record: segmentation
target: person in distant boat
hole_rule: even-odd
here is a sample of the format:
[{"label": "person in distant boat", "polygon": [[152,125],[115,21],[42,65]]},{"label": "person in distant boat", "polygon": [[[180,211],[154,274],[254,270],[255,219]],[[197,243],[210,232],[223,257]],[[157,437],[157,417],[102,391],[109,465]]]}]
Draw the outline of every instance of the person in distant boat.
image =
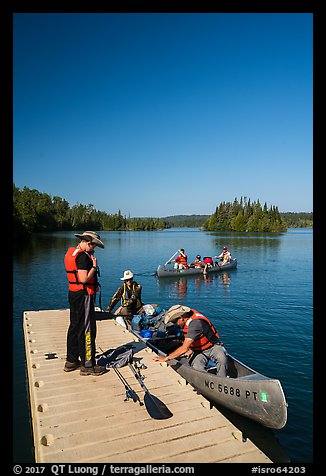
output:
[{"label": "person in distant boat", "polygon": [[106,311],[110,313],[121,299],[121,306],[117,309],[116,314],[124,316],[129,323],[131,323],[132,317],[138,313],[141,309],[143,305],[141,298],[142,286],[133,280],[133,273],[129,270],[124,271],[124,276],[120,278],[123,282],[123,283],[116,291],[111,299]]},{"label": "person in distant boat", "polygon": [[222,343],[216,330],[210,320],[202,314],[195,310],[183,305],[177,304],[168,309],[165,316],[165,324],[171,323],[176,324],[183,329],[184,341],[182,345],[166,356],[155,356],[154,361],[165,362],[171,359],[180,357],[184,355],[189,357],[189,362],[192,367],[197,370],[205,370],[210,359],[217,364],[217,376],[226,377],[227,373],[227,356],[226,351]]},{"label": "person in distant boat", "polygon": [[226,246],[224,246],[222,251],[220,255],[216,256],[213,257],[216,259],[221,259],[222,261],[221,266],[223,266],[226,264],[230,263],[231,259],[231,254]]},{"label": "person in distant boat", "polygon": [[214,266],[213,259],[210,257],[204,257],[203,262],[204,266],[203,273],[206,274],[207,270],[212,267]]},{"label": "person in distant boat", "polygon": [[101,375],[106,372],[106,368],[96,364],[95,357],[96,350],[95,341],[96,335],[95,296],[99,286],[97,278],[98,272],[97,259],[94,254],[94,248],[97,246],[104,249],[104,245],[97,233],[93,231],[86,231],[81,234],[74,234],[79,240],[78,246],[69,248],[64,258],[65,268],[67,275],[69,294],[68,296],[70,308],[70,323],[67,334],[67,359],[64,367],[64,371],[69,372],[80,368],[80,375],[86,376],[91,375],[96,376]]},{"label": "person in distant boat", "polygon": [[203,265],[201,260],[201,256],[199,255],[197,255],[194,261],[194,263],[193,263],[195,268],[202,268]]},{"label": "person in distant boat", "polygon": [[177,256],[175,260],[171,260],[169,263],[175,262],[174,267],[176,269],[185,269],[189,268],[188,264],[187,263],[187,254],[186,254],[184,249],[179,249],[178,252],[179,252],[179,256]]}]

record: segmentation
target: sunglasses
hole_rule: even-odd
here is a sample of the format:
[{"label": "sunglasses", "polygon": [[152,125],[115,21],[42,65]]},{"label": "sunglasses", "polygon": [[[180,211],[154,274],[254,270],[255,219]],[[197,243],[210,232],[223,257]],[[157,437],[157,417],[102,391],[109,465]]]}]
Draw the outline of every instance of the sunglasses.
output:
[{"label": "sunglasses", "polygon": [[93,247],[94,249],[96,246],[96,244],[92,242],[89,242],[88,245]]}]

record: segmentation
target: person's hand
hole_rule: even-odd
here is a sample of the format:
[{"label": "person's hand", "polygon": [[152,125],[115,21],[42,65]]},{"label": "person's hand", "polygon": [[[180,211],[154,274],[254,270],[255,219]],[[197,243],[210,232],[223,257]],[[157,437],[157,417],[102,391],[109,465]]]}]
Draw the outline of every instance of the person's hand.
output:
[{"label": "person's hand", "polygon": [[163,356],[159,356],[157,355],[152,359],[155,361],[162,362],[166,362],[167,360],[167,358]]}]

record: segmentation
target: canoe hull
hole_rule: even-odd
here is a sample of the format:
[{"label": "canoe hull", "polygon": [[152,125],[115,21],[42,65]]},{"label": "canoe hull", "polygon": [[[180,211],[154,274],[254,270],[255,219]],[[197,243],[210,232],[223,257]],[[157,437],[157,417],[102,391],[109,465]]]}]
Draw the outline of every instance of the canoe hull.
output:
[{"label": "canoe hull", "polygon": [[[196,275],[203,275],[203,268],[195,268],[179,269],[169,268],[164,265],[159,265],[157,269],[156,274],[159,278],[177,278]],[[223,266],[215,266],[208,268],[206,274],[214,274],[220,272],[229,270],[237,268],[237,259],[232,259],[231,263],[227,264]]]},{"label": "canoe hull", "polygon": [[180,374],[185,380],[193,386],[205,397],[212,403],[221,405],[237,413],[256,421],[264,426],[275,429],[280,429],[285,426],[287,419],[287,406],[282,388],[280,382],[276,379],[271,379],[260,374],[254,373],[246,377],[234,378],[222,378],[208,372],[198,371],[185,364],[177,364],[172,366],[176,372]]},{"label": "canoe hull", "polygon": [[[269,428],[276,429],[280,429],[285,426],[287,419],[287,404],[283,390],[280,381],[263,375],[255,371],[232,356],[228,353],[228,377],[224,378],[210,372],[196,370],[189,365],[187,359],[172,359],[169,363],[171,367],[209,401],[214,404],[221,405],[241,415],[249,418]],[[149,341],[145,339],[146,345],[160,355],[167,355]]]}]

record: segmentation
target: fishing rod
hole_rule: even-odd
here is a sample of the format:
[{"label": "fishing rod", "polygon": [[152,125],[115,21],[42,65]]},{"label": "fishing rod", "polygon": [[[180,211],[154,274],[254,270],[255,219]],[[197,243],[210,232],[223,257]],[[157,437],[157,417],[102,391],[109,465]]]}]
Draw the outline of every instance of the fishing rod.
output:
[{"label": "fishing rod", "polygon": [[134,364],[134,368],[136,371],[139,378],[143,381],[145,378],[145,376],[141,374],[141,369],[147,369],[147,367],[146,365],[142,363],[143,364],[138,363],[134,357],[133,364]]},{"label": "fishing rod", "polygon": [[149,392],[149,391],[143,382],[144,377],[140,373],[140,369],[135,367],[129,362],[128,364],[133,374],[138,382],[145,393],[144,398],[144,402],[147,410],[150,416],[155,419],[166,419],[172,417],[173,415],[172,413],[163,402]]},{"label": "fishing rod", "polygon": [[144,404],[145,403],[141,402],[139,397],[137,393],[133,390],[129,384],[118,369],[114,367],[113,368],[119,379],[120,379],[124,386],[126,391],[126,397],[123,401],[127,401],[131,398],[136,404],[137,400],[142,407]]},{"label": "fishing rod", "polygon": [[[137,393],[132,389],[130,385],[126,380],[119,370],[115,367],[113,367],[113,369],[120,380],[123,384],[125,388],[126,392],[126,397],[123,401],[127,401],[131,398],[134,402],[139,402],[140,406],[145,405],[141,402],[139,397]],[[101,355],[106,355],[101,347],[99,347],[102,353]]]}]

